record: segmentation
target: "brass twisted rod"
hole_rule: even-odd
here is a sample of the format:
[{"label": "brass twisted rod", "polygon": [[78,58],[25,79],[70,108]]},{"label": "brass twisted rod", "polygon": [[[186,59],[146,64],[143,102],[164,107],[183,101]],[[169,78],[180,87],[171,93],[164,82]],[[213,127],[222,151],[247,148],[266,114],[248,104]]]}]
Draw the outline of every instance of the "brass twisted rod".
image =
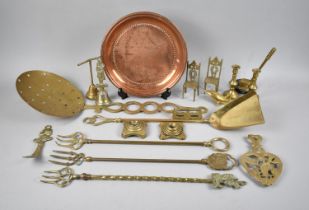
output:
[{"label": "brass twisted rod", "polygon": [[75,174],[72,168],[66,167],[59,170],[45,171],[45,175],[42,175],[43,179],[40,181],[48,184],[53,184],[60,187],[64,187],[69,185],[74,180],[103,180],[108,181],[106,180],[113,181],[150,181],[171,182],[194,183],[203,183],[210,184],[213,188],[220,189],[226,187],[230,187],[234,189],[239,189],[247,183],[245,181],[241,181],[232,174],[224,174],[212,173],[209,179],[201,178],[191,178],[175,177],[153,176],[142,176],[120,175],[94,175],[85,173],[79,174]]}]

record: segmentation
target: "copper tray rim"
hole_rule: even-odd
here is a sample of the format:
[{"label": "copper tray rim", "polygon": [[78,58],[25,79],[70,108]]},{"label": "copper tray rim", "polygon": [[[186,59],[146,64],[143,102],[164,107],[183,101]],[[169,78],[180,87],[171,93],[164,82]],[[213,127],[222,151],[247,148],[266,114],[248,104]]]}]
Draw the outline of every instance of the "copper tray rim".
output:
[{"label": "copper tray rim", "polygon": [[[136,12],[130,13],[117,20],[108,31],[104,37],[101,47],[101,54],[100,56],[105,66],[104,71],[107,76],[114,86],[118,88],[122,88],[125,92],[133,96],[142,97],[147,97],[156,96],[175,86],[177,83],[181,78],[186,70],[187,64],[188,55],[186,43],[180,31],[176,25],[172,23],[169,19],[162,15],[154,12],[148,11],[138,11],[140,12]],[[179,39],[182,50],[183,57],[185,61],[184,62],[183,69],[181,73],[175,75],[169,80],[170,82],[165,87],[152,92],[151,94],[146,94],[142,91],[143,92],[137,92],[125,91],[128,89],[120,87],[122,85],[119,85],[119,81],[112,76],[111,77],[110,71],[107,70],[109,67],[105,65],[104,52],[103,54],[108,39],[118,26],[129,19],[138,17],[139,16],[147,16],[156,19],[160,19],[165,22],[168,26],[172,28],[172,29]]]}]

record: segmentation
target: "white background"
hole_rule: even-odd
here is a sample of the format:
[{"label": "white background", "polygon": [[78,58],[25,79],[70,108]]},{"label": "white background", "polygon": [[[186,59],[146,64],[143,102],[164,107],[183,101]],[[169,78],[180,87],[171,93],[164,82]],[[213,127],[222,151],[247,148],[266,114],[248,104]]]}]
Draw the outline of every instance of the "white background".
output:
[{"label": "white background", "polygon": [[[83,1],[1,0],[0,5],[0,63],[1,71],[0,82],[1,98],[0,182],[0,210],[17,209],[130,209],[134,210],[153,209],[308,209],[308,179],[309,175],[308,158],[308,96],[309,84],[308,80],[309,52],[309,5],[307,1],[269,1],[265,0],[255,1],[241,0],[227,1],[186,1],[174,0],[140,1],[136,0],[126,1]],[[260,134],[264,137],[264,146],[266,150],[278,155],[284,163],[284,172],[275,185],[265,188],[259,186],[250,180],[238,167],[230,172],[249,183],[241,190],[226,189],[222,190],[215,190],[204,184],[95,181],[90,182],[75,181],[69,187],[62,189],[39,182],[42,171],[60,167],[47,163],[51,150],[57,148],[54,142],[47,142],[42,160],[23,159],[22,156],[30,154],[35,146],[32,141],[46,124],[52,124],[55,134],[66,134],[80,130],[91,138],[112,139],[120,139],[121,124],[112,124],[95,128],[81,123],[84,117],[94,115],[93,111],[86,111],[76,118],[68,119],[58,119],[41,114],[31,108],[21,100],[15,89],[15,78],[24,71],[34,69],[45,69],[59,74],[70,80],[85,92],[89,84],[88,66],[77,67],[76,64],[90,57],[99,55],[101,43],[105,34],[115,21],[127,14],[136,11],[153,11],[168,17],[181,31],[186,41],[190,59],[196,59],[202,62],[202,80],[205,76],[208,56],[218,56],[224,58],[224,63],[220,91],[226,90],[231,74],[231,65],[236,63],[242,66],[238,77],[251,77],[251,68],[258,67],[272,46],[278,50],[264,68],[258,81],[258,91],[266,123],[263,125],[250,127],[235,131],[218,131],[206,125],[184,125],[189,140],[207,140],[216,136],[226,137],[231,141],[232,147],[230,153],[237,157],[249,150],[245,138],[249,133]],[[99,174],[119,174],[205,177],[213,171],[202,165],[148,164],[120,163],[85,163],[81,166],[74,168],[76,172],[87,172]],[[114,157],[202,158],[212,153],[209,149],[195,147],[189,148],[179,147],[145,146],[89,145],[80,150],[90,155]],[[187,94],[184,100],[180,98],[182,81],[174,89],[169,101],[188,106],[206,105],[211,112],[218,108],[205,95],[201,95],[196,102],[192,103],[192,94]],[[148,129],[149,135],[147,139],[158,139],[159,131],[158,124],[150,124]],[[113,101],[121,101],[116,93],[116,89],[110,83],[109,92]],[[151,98],[159,102],[164,102],[159,98]],[[117,116],[104,112],[105,116]],[[162,113],[156,117],[168,117]],[[136,99],[133,96],[125,101]],[[142,102],[149,99],[137,99]]]}]

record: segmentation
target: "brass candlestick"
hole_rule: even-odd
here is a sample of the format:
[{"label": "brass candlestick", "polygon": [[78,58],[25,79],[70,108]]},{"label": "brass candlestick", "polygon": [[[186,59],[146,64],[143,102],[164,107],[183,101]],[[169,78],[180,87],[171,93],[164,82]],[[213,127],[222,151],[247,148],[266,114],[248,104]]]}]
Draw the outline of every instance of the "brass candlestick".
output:
[{"label": "brass candlestick", "polygon": [[221,94],[218,92],[211,90],[213,91],[204,91],[218,104],[226,104],[230,102],[238,97],[238,95],[235,89],[237,85],[237,80],[236,80],[238,72],[240,68],[240,66],[236,64],[232,66],[232,78],[229,83],[230,85],[230,89]]}]

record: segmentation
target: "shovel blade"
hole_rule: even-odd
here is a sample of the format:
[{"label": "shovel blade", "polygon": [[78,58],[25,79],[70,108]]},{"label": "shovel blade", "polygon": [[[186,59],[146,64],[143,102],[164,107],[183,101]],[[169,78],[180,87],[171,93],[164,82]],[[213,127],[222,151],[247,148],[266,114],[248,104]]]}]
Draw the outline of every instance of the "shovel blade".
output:
[{"label": "shovel blade", "polygon": [[265,122],[259,101],[259,98],[255,91],[250,91],[245,95],[240,97],[229,103],[222,108],[213,113],[210,117],[210,123],[212,127],[223,130],[228,129],[234,129],[253,125],[262,124]]}]

